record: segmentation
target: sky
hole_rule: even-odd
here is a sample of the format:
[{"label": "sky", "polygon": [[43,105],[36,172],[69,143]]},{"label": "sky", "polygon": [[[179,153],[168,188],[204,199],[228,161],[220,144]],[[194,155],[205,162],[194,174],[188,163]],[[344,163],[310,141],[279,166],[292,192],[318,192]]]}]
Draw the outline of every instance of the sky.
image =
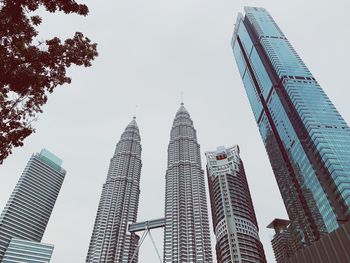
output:
[{"label": "sky", "polygon": [[[181,95],[194,123],[201,148],[203,170],[205,167],[205,152],[215,150],[219,145],[230,146],[239,144],[260,230],[260,237],[264,247],[268,262],[275,262],[270,242],[274,231],[265,228],[275,217],[286,218],[286,212],[239,74],[230,45],[234,25],[238,11],[242,12],[244,6],[266,7],[344,118],[349,123],[350,115],[348,79],[350,55],[349,48],[350,42],[348,12],[350,5],[348,0],[327,1],[323,0],[295,0],[291,1],[271,0],[250,1],[236,0],[211,1],[207,0],[135,0],[93,1],[79,1],[89,6],[90,14],[86,17],[71,15],[43,13],[43,23],[39,28],[41,40],[56,36],[63,38],[72,36],[75,31],[81,31],[93,41],[98,43],[99,56],[90,68],[73,67],[69,71],[73,84],[58,87],[52,94],[35,124],[36,133],[26,139],[23,147],[15,149],[0,167],[0,209],[4,207],[31,154],[46,148],[61,158],[67,174],[42,241],[56,245],[51,263],[76,263],[85,261],[102,187],[115,146],[126,126],[135,114],[140,129],[142,149],[141,191],[138,215],[138,221],[164,217],[165,178],[167,151],[173,119],[181,101]],[[157,255],[148,237],[140,248],[139,263],[157,262]],[[159,250],[162,254],[163,233],[162,229],[151,232]],[[211,226],[213,255],[215,244],[215,237]]]}]

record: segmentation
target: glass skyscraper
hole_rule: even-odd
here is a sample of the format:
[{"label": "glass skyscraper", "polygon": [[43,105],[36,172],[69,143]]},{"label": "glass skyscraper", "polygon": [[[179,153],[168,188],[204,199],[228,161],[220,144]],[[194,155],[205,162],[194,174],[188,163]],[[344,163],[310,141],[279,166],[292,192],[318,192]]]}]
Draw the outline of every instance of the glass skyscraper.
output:
[{"label": "glass skyscraper", "polygon": [[245,262],[252,262],[261,263],[266,262],[263,247],[259,239],[258,226],[243,163],[239,155],[240,151],[238,145],[228,148],[222,147],[218,147],[216,151],[206,152],[207,162],[207,171],[214,231],[216,238],[216,254],[218,263]]},{"label": "glass skyscraper", "polygon": [[237,20],[232,41],[233,52],[256,120],[272,166],[283,200],[291,222],[291,227],[301,246],[318,239],[322,233],[328,233],[337,229],[342,222],[349,220],[350,208],[350,128],[325,93],[298,55],[271,16],[264,8],[245,7],[245,15],[239,14]]},{"label": "glass skyscraper", "polygon": [[205,185],[204,173],[201,167],[200,147],[197,141],[196,131],[192,121],[188,112],[182,102],[180,107],[176,114],[171,131],[170,142],[168,148],[168,161],[166,175],[165,214],[164,249],[164,263],[212,263],[212,258],[211,247]]},{"label": "glass skyscraper", "polygon": [[48,151],[44,149],[39,153],[33,155],[25,168],[0,217],[0,263],[2,261],[4,254],[12,239],[15,238],[30,241],[40,242],[45,230],[55,203],[62,185],[66,172],[61,166],[63,161]]},{"label": "glass skyscraper", "polygon": [[135,118],[128,124],[125,130],[116,146],[115,152],[111,160],[106,181],[103,187],[94,226],[86,261],[88,263],[107,263],[111,262],[126,263],[136,263],[138,259],[137,247],[139,238],[136,234],[128,232],[128,223],[136,223],[140,191],[141,157],[141,148],[139,130]]},{"label": "glass skyscraper", "polygon": [[4,255],[2,263],[49,263],[53,252],[54,247],[53,245],[41,243],[14,238],[12,238],[10,243]]}]

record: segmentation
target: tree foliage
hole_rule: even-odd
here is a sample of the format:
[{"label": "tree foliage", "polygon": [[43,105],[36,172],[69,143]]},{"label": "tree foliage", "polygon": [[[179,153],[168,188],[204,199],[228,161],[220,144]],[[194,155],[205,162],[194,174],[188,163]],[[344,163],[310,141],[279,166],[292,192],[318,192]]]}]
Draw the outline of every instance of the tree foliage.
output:
[{"label": "tree foliage", "polygon": [[36,38],[38,34],[36,27],[41,24],[43,18],[32,13],[42,6],[49,12],[61,11],[67,14],[74,13],[85,16],[89,13],[86,5],[76,3],[75,0],[0,0],[0,165],[14,147],[22,146],[25,138],[35,131],[32,125],[36,118],[38,113],[42,112],[42,107],[47,101],[47,95],[52,92],[59,85],[72,82],[66,74],[66,69],[74,64],[87,67],[91,66],[91,61],[97,56],[96,45],[78,31],[73,37],[62,41],[57,37],[40,42]]}]

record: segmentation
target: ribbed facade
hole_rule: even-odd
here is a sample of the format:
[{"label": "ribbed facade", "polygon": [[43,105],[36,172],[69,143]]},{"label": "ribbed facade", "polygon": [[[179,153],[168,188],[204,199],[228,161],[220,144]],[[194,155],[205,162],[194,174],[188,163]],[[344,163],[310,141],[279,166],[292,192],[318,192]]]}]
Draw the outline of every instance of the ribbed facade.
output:
[{"label": "ribbed facade", "polygon": [[176,114],[171,131],[170,142],[168,148],[168,162],[166,174],[165,214],[164,249],[164,262],[179,263],[208,263],[212,262],[211,248],[207,207],[204,174],[201,168],[200,146],[197,141],[196,132],[189,114],[182,103]]},{"label": "ribbed facade", "polygon": [[300,246],[307,245],[314,241],[319,239],[322,233],[329,233],[337,229],[342,222],[349,220],[350,208],[350,128],[312,75],[271,16],[264,8],[245,7],[245,16],[239,15],[236,24],[232,44],[234,55],[256,120],[272,166],[287,211],[291,222],[291,229],[299,236]]},{"label": "ribbed facade", "polygon": [[290,226],[290,221],[288,220],[278,219],[274,219],[268,226],[268,228],[272,228],[276,231],[271,242],[275,257],[276,261],[277,262],[281,262],[286,259],[287,259],[293,255],[298,249],[298,244],[295,235],[289,226]]},{"label": "ribbed facade", "polygon": [[285,259],[287,259],[292,256],[295,252],[292,248],[291,244],[293,243],[291,230],[287,228],[286,229],[279,233],[274,235],[273,239],[271,241],[276,261],[276,262],[280,262]]},{"label": "ribbed facade", "polygon": [[139,237],[135,234],[128,233],[128,223],[132,222],[136,223],[140,191],[141,155],[141,148],[139,130],[134,118],[126,128],[119,141],[116,146],[115,152],[111,160],[106,181],[103,187],[89,248],[86,263],[126,263],[137,262],[137,255],[133,257],[138,243]]},{"label": "ribbed facade", "polygon": [[12,238],[17,238],[30,241],[40,242],[45,230],[55,203],[63,182],[66,172],[61,166],[62,161],[46,150],[42,150],[41,153],[36,154],[31,157],[7,203],[0,217],[0,261],[2,260],[5,252]]},{"label": "ribbed facade", "polygon": [[24,240],[15,238],[13,238],[10,243],[3,258],[2,263],[49,263],[53,252],[54,247],[53,245]]},{"label": "ribbed facade", "polygon": [[239,146],[228,147],[218,147],[216,151],[206,152],[207,162],[207,171],[211,203],[212,214],[214,231],[216,236],[216,251],[218,263],[249,262],[255,262],[257,263],[266,262],[264,251],[258,235],[258,226],[252,201],[242,160],[239,155]]}]

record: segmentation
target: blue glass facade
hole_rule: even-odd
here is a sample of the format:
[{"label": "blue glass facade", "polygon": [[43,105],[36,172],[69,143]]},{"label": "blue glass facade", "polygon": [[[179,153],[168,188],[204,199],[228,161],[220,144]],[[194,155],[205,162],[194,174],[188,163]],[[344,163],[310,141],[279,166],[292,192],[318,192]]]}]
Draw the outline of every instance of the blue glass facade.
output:
[{"label": "blue glass facade", "polygon": [[350,208],[350,129],[289,42],[265,8],[245,7],[245,16],[239,13],[232,42],[233,52],[256,120],[270,160],[277,182],[294,230],[299,240],[306,244],[320,237],[320,233],[331,232],[338,228],[340,223],[349,219]]}]

